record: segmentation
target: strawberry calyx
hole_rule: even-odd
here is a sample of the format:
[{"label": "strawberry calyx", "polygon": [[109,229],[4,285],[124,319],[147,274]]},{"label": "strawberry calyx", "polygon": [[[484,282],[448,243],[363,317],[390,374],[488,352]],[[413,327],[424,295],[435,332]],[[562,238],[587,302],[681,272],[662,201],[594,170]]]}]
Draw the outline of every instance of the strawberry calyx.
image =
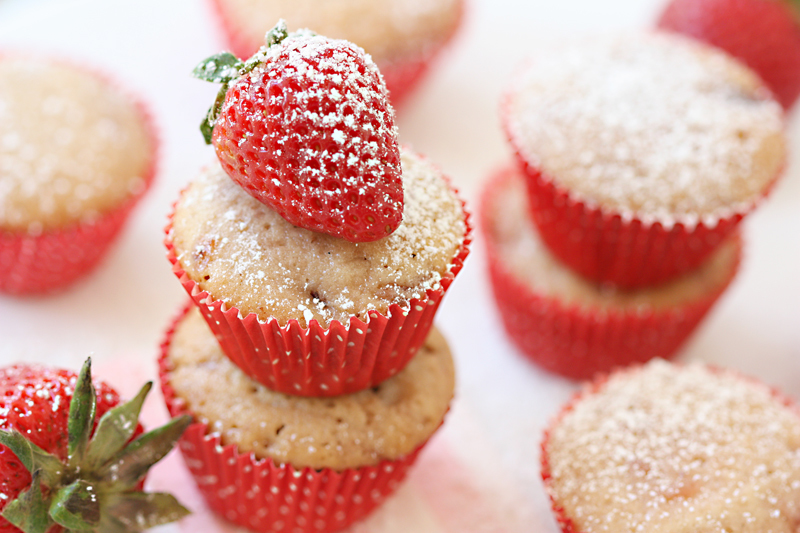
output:
[{"label": "strawberry calyx", "polygon": [[222,52],[206,59],[199,63],[192,72],[193,76],[204,81],[222,84],[213,104],[201,123],[200,129],[206,144],[211,144],[213,128],[225,99],[230,83],[250,72],[262,62],[265,50],[275,45],[279,44],[289,36],[288,28],[285,20],[281,19],[265,36],[265,47],[246,61],[242,61],[230,52]]},{"label": "strawberry calyx", "polygon": [[109,410],[99,421],[93,435],[97,398],[91,378],[91,361],[87,359],[78,377],[70,404],[68,419],[68,455],[64,461],[36,445],[16,430],[0,431],[0,444],[8,447],[31,474],[31,486],[3,508],[2,517],[25,533],[46,533],[56,524],[69,531],[115,533],[133,533],[180,519],[189,513],[172,495],[164,493],[145,493],[137,489],[149,468],[168,453],[192,421],[189,415],[175,418],[163,426],[131,440],[137,429],[139,415],[145,398],[152,386],[152,382],[146,383],[134,398]]}]

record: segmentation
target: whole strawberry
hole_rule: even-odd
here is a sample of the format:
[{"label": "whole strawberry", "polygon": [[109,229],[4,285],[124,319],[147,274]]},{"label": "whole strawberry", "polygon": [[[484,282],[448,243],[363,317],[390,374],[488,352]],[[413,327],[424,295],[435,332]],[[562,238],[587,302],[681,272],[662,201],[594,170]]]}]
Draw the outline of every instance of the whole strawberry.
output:
[{"label": "whole strawberry", "polygon": [[690,36],[720,48],[742,61],[762,77],[785,109],[789,109],[800,94],[800,12],[798,0],[671,0],[658,21],[658,27]]},{"label": "whole strawberry", "polygon": [[152,384],[148,383],[132,401],[120,405],[117,393],[105,384],[92,385],[89,360],[77,377],[74,372],[20,364],[0,371],[0,532],[51,533],[58,531],[121,533],[135,532],[175,520],[188,513],[171,495],[157,493],[145,494],[138,489],[148,469],[168,452],[191,421],[188,417],[175,419],[163,427],[142,435],[137,420],[143,402]]},{"label": "whole strawberry", "polygon": [[393,108],[389,104],[384,81],[371,59],[358,47],[346,41],[329,39],[306,31],[289,34],[283,21],[266,35],[266,46],[244,63],[227,52],[205,60],[193,73],[201,79],[224,84],[202,128],[207,141],[212,140],[222,166],[228,175],[254,197],[277,211],[290,223],[314,231],[323,232],[355,242],[375,241],[392,233],[402,221],[403,199],[401,168]]}]

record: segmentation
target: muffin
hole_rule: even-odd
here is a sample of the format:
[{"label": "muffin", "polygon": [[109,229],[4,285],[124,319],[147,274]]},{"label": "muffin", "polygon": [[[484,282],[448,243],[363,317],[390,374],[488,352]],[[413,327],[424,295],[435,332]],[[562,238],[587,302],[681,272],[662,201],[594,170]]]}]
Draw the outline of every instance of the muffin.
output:
[{"label": "muffin", "polygon": [[577,533],[650,531],[728,533],[795,533],[800,520],[800,412],[784,397],[762,384],[729,371],[713,369],[697,364],[678,367],[662,361],[654,361],[643,367],[622,371],[594,383],[563,409],[546,433],[542,448],[542,475],[562,530]]},{"label": "muffin", "polygon": [[496,173],[485,185],[480,212],[480,225],[486,244],[491,285],[501,320],[510,338],[524,355],[545,369],[573,379],[584,379],[617,366],[646,361],[654,357],[670,358],[675,354],[729,284],[737,271],[741,245],[737,234],[729,238],[697,269],[673,281],[656,287],[627,291],[592,282],[574,273],[553,256],[544,244],[532,222],[522,172],[516,168],[508,167]]},{"label": "muffin", "polygon": [[434,329],[410,364],[395,376],[374,388],[335,398],[305,398],[277,393],[250,379],[226,358],[198,310],[192,308],[178,320],[163,346],[160,367],[162,389],[171,415],[190,413],[196,420],[181,440],[180,449],[209,507],[230,521],[257,531],[334,532],[365,516],[394,491],[426,441],[441,424],[453,394],[454,372],[452,359],[443,337]]},{"label": "muffin", "polygon": [[135,203],[151,183],[155,171],[157,140],[148,114],[141,104],[96,72],[63,62],[21,55],[0,55],[0,273],[0,291],[12,293],[40,293],[63,287],[86,273],[97,264],[125,221]]},{"label": "muffin", "polygon": [[295,227],[241,189],[216,165],[207,168],[183,193],[174,210],[166,241],[172,268],[205,317],[227,356],[251,377],[277,391],[308,396],[329,396],[353,392],[376,385],[401,370],[424,341],[444,292],[460,270],[468,251],[470,229],[463,205],[440,172],[425,160],[404,149],[401,153],[405,200],[404,221],[392,235],[370,243],[351,243],[340,238]]},{"label": "muffin", "polygon": [[226,40],[233,53],[242,58],[250,57],[263,43],[265,33],[281,18],[286,19],[292,31],[301,28],[310,28],[322,35],[351,41],[365,49],[375,61],[384,77],[394,105],[400,104],[423,76],[435,57],[453,36],[460,23],[464,6],[463,0],[250,0],[212,0]]},{"label": "muffin", "polygon": [[520,165],[525,169],[533,218],[546,244],[566,265],[588,278],[629,288],[660,284],[699,266],[770,189],[783,166],[786,152],[781,108],[754,73],[721,52],[684,38],[662,34],[644,34],[600,38],[573,43],[537,58],[522,72],[504,100],[503,123]]}]

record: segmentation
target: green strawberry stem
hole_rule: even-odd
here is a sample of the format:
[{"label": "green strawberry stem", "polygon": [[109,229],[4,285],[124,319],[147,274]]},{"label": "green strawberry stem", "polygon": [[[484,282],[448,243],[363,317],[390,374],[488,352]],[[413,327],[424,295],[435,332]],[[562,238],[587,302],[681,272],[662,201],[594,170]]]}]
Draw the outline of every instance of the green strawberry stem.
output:
[{"label": "green strawberry stem", "polygon": [[193,69],[192,74],[196,78],[213,83],[221,83],[222,85],[216,96],[214,104],[210,108],[200,125],[200,129],[206,143],[211,145],[213,128],[225,99],[230,83],[240,77],[250,72],[262,62],[264,54],[267,49],[284,41],[289,35],[285,20],[281,19],[265,36],[265,46],[244,63],[230,52],[222,52],[204,60]]},{"label": "green strawberry stem", "polygon": [[55,456],[32,443],[16,430],[0,431],[0,444],[7,446],[32,475],[31,487],[5,506],[2,516],[25,533],[46,533],[55,523],[70,531],[105,533],[132,533],[180,519],[189,513],[172,495],[158,493],[146,494],[136,489],[150,467],[164,457],[173,447],[192,420],[189,416],[177,417],[163,426],[130,441],[136,430],[142,405],[153,383],[147,383],[133,399],[108,411],[100,420],[92,437],[91,432],[95,420],[96,394],[91,378],[91,361],[87,360],[78,377],[70,406],[68,421],[68,457],[65,465]]}]

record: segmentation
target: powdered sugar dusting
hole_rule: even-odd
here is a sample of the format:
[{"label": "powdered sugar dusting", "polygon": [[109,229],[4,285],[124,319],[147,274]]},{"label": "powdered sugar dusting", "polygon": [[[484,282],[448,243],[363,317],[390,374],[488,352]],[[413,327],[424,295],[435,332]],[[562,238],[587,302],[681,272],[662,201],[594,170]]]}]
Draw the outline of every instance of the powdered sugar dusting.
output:
[{"label": "powdered sugar dusting", "polygon": [[385,312],[391,304],[403,304],[414,298],[424,297],[426,289],[436,289],[451,265],[465,237],[466,227],[461,204],[435,167],[414,155],[404,151],[401,156],[405,194],[404,221],[392,235],[370,243],[352,243],[339,238],[294,227],[269,208],[247,195],[216,166],[209,169],[185,192],[177,207],[173,223],[173,239],[178,260],[189,276],[212,296],[240,309],[244,315],[254,312],[264,321],[273,315],[283,324],[294,317],[304,326],[310,316],[326,325],[333,319],[346,323],[351,315],[365,319],[369,309]]},{"label": "powdered sugar dusting", "polygon": [[559,184],[570,189],[577,198],[615,210],[668,222],[677,217],[694,224],[698,217],[739,209],[760,197],[775,178],[784,158],[782,111],[778,103],[769,98],[755,75],[720,53],[676,37],[658,34],[607,37],[565,45],[552,53],[536,57],[521,76],[508,99],[506,124],[513,142],[524,158],[541,168]]},{"label": "powdered sugar dusting", "polygon": [[89,221],[143,191],[153,163],[154,141],[150,137],[145,118],[134,102],[97,75],[65,64],[49,63],[29,57],[5,57],[0,60],[0,176],[0,222],[6,229],[23,230],[36,234],[44,229],[81,221]]},{"label": "powdered sugar dusting", "polygon": [[657,360],[640,369],[614,375],[599,391],[585,394],[552,430],[546,448],[552,475],[549,487],[554,499],[582,532],[635,532],[796,533],[800,518],[800,418],[796,409],[788,407],[766,387],[729,373],[712,371],[701,365],[679,367]]}]

